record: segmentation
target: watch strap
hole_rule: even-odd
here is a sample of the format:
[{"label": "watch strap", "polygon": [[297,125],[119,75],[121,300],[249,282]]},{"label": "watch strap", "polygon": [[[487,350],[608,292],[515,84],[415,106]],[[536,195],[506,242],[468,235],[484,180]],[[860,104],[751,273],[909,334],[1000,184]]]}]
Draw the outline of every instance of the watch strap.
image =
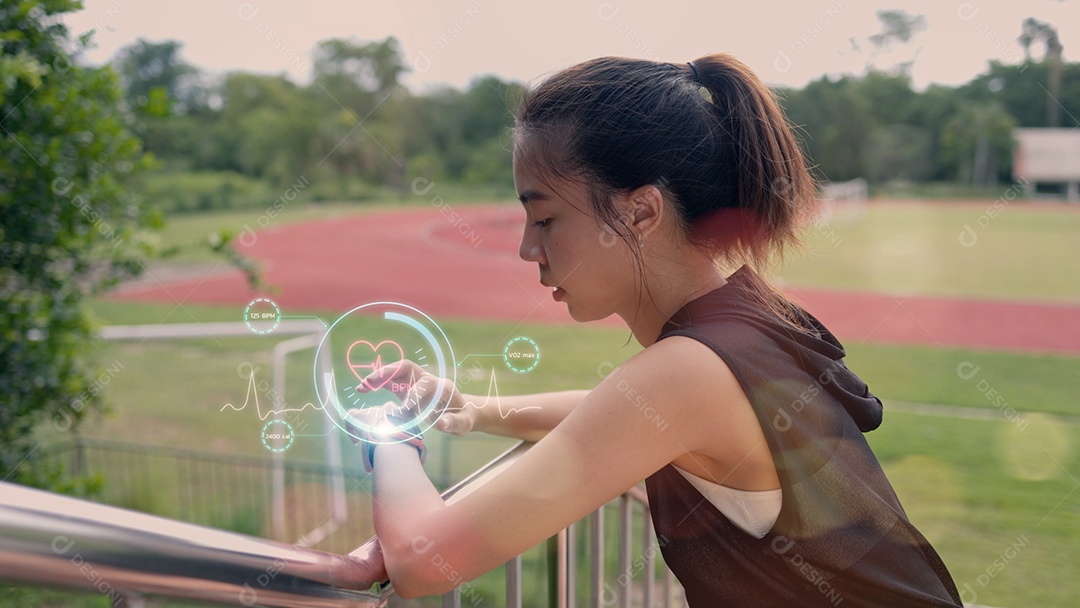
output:
[{"label": "watch strap", "polygon": [[421,463],[426,462],[426,449],[421,430],[413,421],[388,414],[385,409],[381,409],[377,415],[372,428],[387,428],[386,432],[373,433],[369,431],[362,431],[363,435],[362,440],[364,444],[362,448],[364,471],[373,472],[375,447],[383,443],[404,443],[412,446],[417,449]]}]

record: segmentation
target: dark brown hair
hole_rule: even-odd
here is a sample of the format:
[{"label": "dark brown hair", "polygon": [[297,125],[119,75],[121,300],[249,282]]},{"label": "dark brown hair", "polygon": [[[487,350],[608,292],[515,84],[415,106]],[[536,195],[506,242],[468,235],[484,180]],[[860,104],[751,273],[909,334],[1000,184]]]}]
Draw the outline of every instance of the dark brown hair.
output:
[{"label": "dark brown hair", "polygon": [[[727,54],[711,54],[695,60],[692,65],[613,57],[595,59],[562,70],[525,92],[515,124],[514,151],[518,160],[552,176],[577,179],[588,185],[590,203],[597,218],[626,240],[633,235],[619,222],[612,196],[651,184],[656,186],[672,204],[686,235],[725,266],[750,265],[762,271],[790,244],[798,243],[798,230],[816,202],[816,188],[798,144],[772,90],[759,80],[747,66]],[[788,321],[799,324],[788,301],[763,280],[756,283],[756,295],[766,307]]]}]

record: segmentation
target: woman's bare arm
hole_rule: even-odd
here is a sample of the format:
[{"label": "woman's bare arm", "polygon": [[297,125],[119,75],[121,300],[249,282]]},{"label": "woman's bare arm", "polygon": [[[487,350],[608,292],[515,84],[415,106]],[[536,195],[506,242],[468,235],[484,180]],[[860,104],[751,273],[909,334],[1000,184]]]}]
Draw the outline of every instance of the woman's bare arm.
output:
[{"label": "woman's bare arm", "polygon": [[[466,410],[471,409],[474,413],[472,430],[534,442],[539,441],[561,422],[589,394],[588,390],[574,390],[514,396],[492,396],[463,395]],[[456,432],[454,415],[449,412],[446,416],[446,428],[439,427],[448,432]]]},{"label": "woman's bare arm", "polygon": [[463,394],[450,379],[440,378],[425,371],[414,362],[406,360],[400,365],[384,367],[365,378],[357,388],[357,392],[366,392],[368,386],[394,386],[396,395],[402,400],[402,407],[414,410],[427,410],[431,399],[440,396],[428,416],[436,419],[436,428],[441,431],[459,435],[477,431],[535,442],[542,438],[564,419],[588,394],[588,390],[573,390],[514,396],[500,396],[495,390],[484,396]]},{"label": "woman's bare arm", "polygon": [[[375,459],[374,518],[389,577],[402,597],[441,594],[499,565],[598,508],[670,462],[691,453],[704,454],[724,467],[741,468],[767,450],[758,420],[732,372],[707,347],[686,337],[663,340],[635,356],[583,397],[562,422],[499,475],[450,505],[444,503],[425,475],[413,447],[402,444],[378,446]],[[558,405],[548,412],[554,419]],[[572,403],[558,397],[554,403]],[[537,426],[546,419],[538,414]]]}]

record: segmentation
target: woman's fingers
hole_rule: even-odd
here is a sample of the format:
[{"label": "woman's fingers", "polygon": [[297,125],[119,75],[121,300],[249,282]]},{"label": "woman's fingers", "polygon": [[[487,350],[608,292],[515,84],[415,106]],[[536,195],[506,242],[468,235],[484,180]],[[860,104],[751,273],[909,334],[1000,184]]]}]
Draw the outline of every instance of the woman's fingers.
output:
[{"label": "woman's fingers", "polygon": [[356,387],[356,392],[361,393],[384,389],[389,390],[400,398],[407,391],[409,386],[419,378],[423,377],[426,373],[415,363],[407,359],[393,365],[385,365],[364,377]]},{"label": "woman's fingers", "polygon": [[[411,419],[423,418],[424,422],[431,423],[439,422],[436,428],[452,434],[464,434],[471,431],[471,418],[461,414],[447,422],[440,422],[443,418],[461,410],[463,405],[452,380],[438,377],[427,372],[414,362],[404,359],[400,365],[384,366],[379,370],[363,378],[357,388],[357,392],[368,392],[380,389],[390,390],[400,400],[400,404],[394,407],[394,415]],[[449,425],[445,430],[442,425]]]},{"label": "woman's fingers", "polygon": [[463,413],[457,413],[445,412],[436,424],[436,428],[441,431],[449,434],[458,435],[463,435],[469,433],[472,425],[471,420],[468,416]]},{"label": "woman's fingers", "polygon": [[345,419],[345,428],[346,432],[350,437],[351,442],[355,445],[359,444],[362,433],[362,429],[358,428],[353,422],[354,420],[359,423],[369,424],[373,423],[377,416],[377,408],[367,408],[361,409],[353,408],[348,411],[348,415]]},{"label": "woman's fingers", "polygon": [[412,386],[402,401],[402,406],[415,416],[423,416],[426,421],[431,422],[438,418],[446,411],[456,409],[451,405],[455,396],[456,388],[452,381],[435,377],[431,375],[425,375]]}]

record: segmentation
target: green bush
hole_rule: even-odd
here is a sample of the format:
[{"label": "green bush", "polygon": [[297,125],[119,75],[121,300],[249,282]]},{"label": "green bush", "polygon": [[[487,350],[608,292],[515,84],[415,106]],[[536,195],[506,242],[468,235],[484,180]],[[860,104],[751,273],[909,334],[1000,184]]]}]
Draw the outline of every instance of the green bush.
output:
[{"label": "green bush", "polygon": [[256,208],[269,206],[279,194],[269,183],[229,171],[205,172],[155,172],[144,175],[141,180],[142,194],[149,203],[168,213],[177,213],[238,208]]},{"label": "green bush", "polygon": [[0,479],[48,487],[50,479],[33,474],[36,446],[29,435],[40,422],[51,421],[51,431],[60,436],[72,432],[85,415],[99,409],[99,387],[84,355],[92,344],[93,331],[84,300],[139,272],[152,247],[146,231],[157,223],[155,216],[141,212],[140,201],[130,195],[130,178],[148,165],[139,141],[128,128],[129,116],[121,109],[122,90],[112,69],[79,66],[77,50],[89,44],[89,37],[71,40],[60,16],[81,7],[77,1],[6,0],[0,4],[0,115],[4,126],[0,144],[0,416]]}]

